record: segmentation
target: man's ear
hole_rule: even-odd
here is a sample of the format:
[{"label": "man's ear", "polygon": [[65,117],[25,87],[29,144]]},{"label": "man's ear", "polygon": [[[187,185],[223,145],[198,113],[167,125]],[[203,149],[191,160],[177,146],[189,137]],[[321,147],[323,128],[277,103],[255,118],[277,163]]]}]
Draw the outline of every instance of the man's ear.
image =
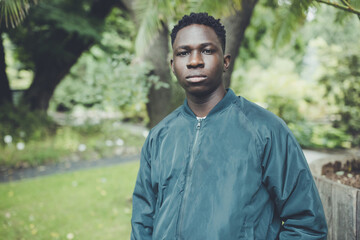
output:
[{"label": "man's ear", "polygon": [[223,69],[224,73],[229,67],[231,59],[231,55],[227,54],[228,55],[224,55],[224,71]]},{"label": "man's ear", "polygon": [[170,62],[171,68],[173,73],[176,74],[174,72],[173,59],[171,59]]}]

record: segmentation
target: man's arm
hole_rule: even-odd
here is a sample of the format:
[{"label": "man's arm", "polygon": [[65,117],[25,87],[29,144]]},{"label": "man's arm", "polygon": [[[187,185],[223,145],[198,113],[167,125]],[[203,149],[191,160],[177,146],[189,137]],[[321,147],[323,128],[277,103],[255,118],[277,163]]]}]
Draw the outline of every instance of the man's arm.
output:
[{"label": "man's arm", "polygon": [[153,217],[155,212],[156,198],[156,193],[154,193],[151,182],[151,162],[150,155],[148,151],[149,142],[147,138],[144,145],[141,153],[140,166],[133,195],[133,204],[132,217],[131,221],[132,227],[131,240],[141,240],[152,239],[153,225]]},{"label": "man's arm", "polygon": [[300,147],[290,132],[281,136],[273,136],[268,140],[263,157],[263,181],[267,188],[276,206],[276,210],[283,223],[279,237],[279,239],[326,239],[327,233],[327,226],[321,201],[308,165]]}]

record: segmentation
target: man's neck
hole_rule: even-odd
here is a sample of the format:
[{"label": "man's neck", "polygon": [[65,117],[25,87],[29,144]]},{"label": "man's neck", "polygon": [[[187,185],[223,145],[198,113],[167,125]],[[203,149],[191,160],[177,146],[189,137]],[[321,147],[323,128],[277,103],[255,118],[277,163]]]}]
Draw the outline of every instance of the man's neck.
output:
[{"label": "man's neck", "polygon": [[218,102],[220,102],[225,95],[226,94],[226,90],[224,88],[220,88],[206,96],[200,96],[202,97],[191,95],[192,94],[187,94],[187,101],[190,108],[194,113],[197,117],[206,117],[211,110],[215,107]]}]

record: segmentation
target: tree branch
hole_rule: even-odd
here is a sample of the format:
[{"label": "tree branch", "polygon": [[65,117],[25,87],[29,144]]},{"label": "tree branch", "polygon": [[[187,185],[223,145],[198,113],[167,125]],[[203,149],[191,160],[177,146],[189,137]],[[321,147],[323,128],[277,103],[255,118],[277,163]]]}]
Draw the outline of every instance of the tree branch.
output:
[{"label": "tree branch", "polygon": [[342,3],[346,6],[350,8],[352,8],[352,7],[348,2],[347,0],[341,0]]},{"label": "tree branch", "polygon": [[346,6],[342,5],[332,2],[331,2],[328,0],[314,0],[320,3],[323,3],[334,7],[348,12],[353,13],[359,16],[360,16],[360,10],[353,8],[346,0],[345,3],[346,1]]}]

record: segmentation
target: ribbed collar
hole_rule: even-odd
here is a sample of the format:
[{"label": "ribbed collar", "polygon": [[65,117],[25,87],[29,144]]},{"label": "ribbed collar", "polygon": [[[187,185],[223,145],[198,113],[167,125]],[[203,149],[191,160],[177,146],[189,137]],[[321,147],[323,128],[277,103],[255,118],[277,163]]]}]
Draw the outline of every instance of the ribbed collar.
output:
[{"label": "ribbed collar", "polygon": [[[234,92],[230,89],[227,89],[227,92],[223,98],[223,99],[218,102],[215,106],[209,113],[207,116],[208,117],[209,117],[220,112],[224,109],[231,105],[231,103],[235,101],[237,98],[237,97]],[[183,105],[183,107],[185,115],[192,118],[196,118],[196,116],[193,112],[188,105],[188,102],[186,98]]]}]

